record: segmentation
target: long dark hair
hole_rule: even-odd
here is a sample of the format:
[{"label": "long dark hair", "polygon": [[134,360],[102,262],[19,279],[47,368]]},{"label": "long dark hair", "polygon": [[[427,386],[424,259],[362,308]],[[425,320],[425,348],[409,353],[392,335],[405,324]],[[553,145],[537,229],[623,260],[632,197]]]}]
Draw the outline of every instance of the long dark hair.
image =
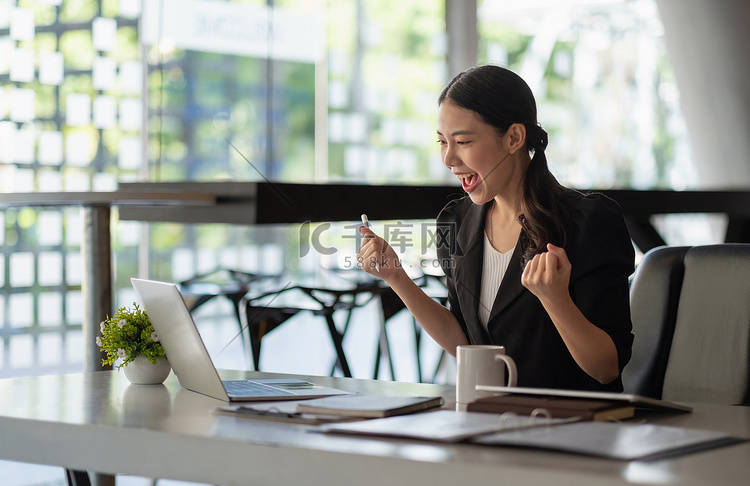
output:
[{"label": "long dark hair", "polygon": [[549,170],[545,152],[549,137],[537,120],[537,107],[532,91],[522,78],[510,70],[495,65],[483,65],[466,70],[454,77],[439,96],[438,103],[442,104],[446,99],[458,106],[476,112],[484,122],[496,128],[501,135],[505,134],[510,126],[515,123],[523,124],[526,129],[526,148],[534,153],[523,180],[523,214],[518,218],[523,230],[523,264],[535,255],[546,250],[546,244],[551,243],[564,248],[566,240],[566,231],[562,216],[565,210],[561,200],[567,189],[559,183]]}]

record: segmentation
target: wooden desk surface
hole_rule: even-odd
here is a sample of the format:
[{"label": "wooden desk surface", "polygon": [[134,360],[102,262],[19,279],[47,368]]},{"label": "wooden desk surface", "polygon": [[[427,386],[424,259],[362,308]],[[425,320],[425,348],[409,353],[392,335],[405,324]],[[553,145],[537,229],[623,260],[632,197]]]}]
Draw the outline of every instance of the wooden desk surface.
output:
[{"label": "wooden desk surface", "polygon": [[[172,375],[164,386],[129,385],[122,372],[106,371],[78,374],[0,379],[0,458],[61,466],[72,469],[197,481],[225,485],[255,484],[398,485],[428,484],[432,485],[563,484],[589,485],[614,484],[748,484],[750,480],[750,442],[662,460],[624,462],[550,452],[461,444],[440,444],[410,440],[323,435],[309,431],[311,426],[273,422],[213,413],[223,402],[182,389]],[[694,404],[694,413],[682,415],[661,414],[654,422],[722,431],[750,439],[750,408]],[[452,407],[452,386],[410,384],[341,378],[305,377],[317,382],[362,393],[444,395]],[[224,372],[225,377],[280,376],[267,373]]]}]

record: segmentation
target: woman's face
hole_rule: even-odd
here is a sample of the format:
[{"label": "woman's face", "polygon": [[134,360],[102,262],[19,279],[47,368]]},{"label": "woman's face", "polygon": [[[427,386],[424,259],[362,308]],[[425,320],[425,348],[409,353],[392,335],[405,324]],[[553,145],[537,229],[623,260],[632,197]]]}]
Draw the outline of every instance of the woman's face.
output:
[{"label": "woman's face", "polygon": [[440,107],[438,117],[438,141],[440,145],[442,162],[461,182],[463,188],[475,204],[484,204],[504,190],[509,183],[509,169],[513,164],[503,164],[510,154],[504,143],[504,137],[492,126],[482,121],[476,113],[456,105],[449,100],[445,100]]}]

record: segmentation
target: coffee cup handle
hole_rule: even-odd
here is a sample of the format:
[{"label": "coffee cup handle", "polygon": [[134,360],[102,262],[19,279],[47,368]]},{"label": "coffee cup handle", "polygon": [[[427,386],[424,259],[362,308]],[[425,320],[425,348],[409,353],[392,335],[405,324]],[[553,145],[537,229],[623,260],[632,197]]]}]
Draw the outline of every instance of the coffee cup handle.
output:
[{"label": "coffee cup handle", "polygon": [[495,361],[503,361],[505,364],[508,371],[508,379],[507,386],[511,387],[515,387],[517,383],[517,370],[516,365],[514,361],[511,357],[504,354],[497,354],[495,357]]}]

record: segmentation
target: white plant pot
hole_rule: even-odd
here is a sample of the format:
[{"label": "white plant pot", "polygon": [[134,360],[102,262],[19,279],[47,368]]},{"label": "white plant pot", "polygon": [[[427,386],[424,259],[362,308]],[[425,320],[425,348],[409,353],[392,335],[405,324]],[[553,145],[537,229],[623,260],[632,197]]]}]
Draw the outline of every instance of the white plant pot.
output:
[{"label": "white plant pot", "polygon": [[130,382],[134,384],[162,384],[168,376],[171,370],[171,366],[165,357],[161,357],[157,358],[157,364],[153,364],[144,356],[140,355],[131,362],[127,364],[124,368],[125,375]]}]

